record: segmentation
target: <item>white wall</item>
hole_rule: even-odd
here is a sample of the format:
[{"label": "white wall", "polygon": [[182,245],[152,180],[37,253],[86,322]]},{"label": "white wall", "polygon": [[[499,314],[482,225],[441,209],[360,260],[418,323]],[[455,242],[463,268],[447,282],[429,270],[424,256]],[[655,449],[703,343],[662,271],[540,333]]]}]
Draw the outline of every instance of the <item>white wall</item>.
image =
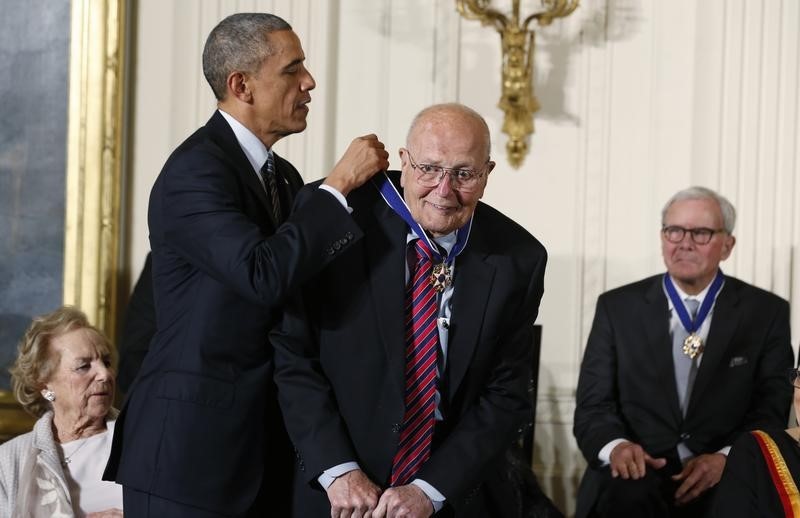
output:
[{"label": "white wall", "polygon": [[[221,16],[248,9],[275,12],[291,22],[302,40],[316,83],[307,132],[286,138],[279,146],[309,181],[323,176],[355,136],[375,131],[392,151],[392,167],[400,166],[396,154],[413,114],[430,103],[456,100],[472,106],[485,116],[493,133],[493,158],[498,162],[484,199],[521,223],[547,245],[550,259],[539,321],[544,329],[537,418],[535,468],[551,496],[572,513],[574,492],[584,465],[571,434],[576,378],[597,295],[608,289],[663,270],[658,239],[661,206],[674,191],[698,183],[725,194],[739,209],[736,250],[723,267],[727,272],[795,301],[800,294],[796,249],[800,235],[794,208],[800,201],[798,177],[800,67],[798,61],[800,6],[793,0],[585,0],[574,14],[538,32],[535,87],[542,106],[525,163],[517,171],[507,164],[501,112],[496,106],[500,90],[500,41],[494,30],[459,18],[453,0],[278,0],[274,1],[190,0],[139,0],[132,124],[130,262],[136,272],[147,250],[146,205],[150,186],[171,149],[210,116],[215,104],[200,71],[200,55],[205,36]],[[792,328],[800,330],[800,309],[792,309]]]}]

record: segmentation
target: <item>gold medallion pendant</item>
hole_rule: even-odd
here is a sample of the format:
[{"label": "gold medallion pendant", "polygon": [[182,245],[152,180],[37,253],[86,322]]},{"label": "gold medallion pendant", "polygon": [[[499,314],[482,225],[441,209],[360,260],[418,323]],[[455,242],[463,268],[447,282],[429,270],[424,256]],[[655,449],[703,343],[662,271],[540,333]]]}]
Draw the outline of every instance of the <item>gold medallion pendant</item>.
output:
[{"label": "gold medallion pendant", "polygon": [[452,284],[452,279],[450,266],[443,262],[433,266],[430,282],[435,290],[440,293]]},{"label": "gold medallion pendant", "polygon": [[702,339],[699,335],[692,333],[684,340],[683,349],[684,354],[688,355],[692,359],[703,352],[704,347]]}]

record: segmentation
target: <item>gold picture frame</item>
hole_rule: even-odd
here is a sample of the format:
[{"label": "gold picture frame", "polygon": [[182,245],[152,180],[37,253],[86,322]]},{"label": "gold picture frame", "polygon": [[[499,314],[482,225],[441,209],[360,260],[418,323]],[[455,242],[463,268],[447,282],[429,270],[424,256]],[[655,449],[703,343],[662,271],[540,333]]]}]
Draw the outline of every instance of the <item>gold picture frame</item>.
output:
[{"label": "gold picture frame", "polygon": [[[110,337],[115,337],[118,269],[121,229],[120,195],[122,183],[124,99],[126,0],[71,0],[68,103],[65,230],[64,235],[63,303],[80,307],[87,315],[90,321]],[[0,442],[31,429],[34,419],[23,411],[9,391],[0,390]]]}]

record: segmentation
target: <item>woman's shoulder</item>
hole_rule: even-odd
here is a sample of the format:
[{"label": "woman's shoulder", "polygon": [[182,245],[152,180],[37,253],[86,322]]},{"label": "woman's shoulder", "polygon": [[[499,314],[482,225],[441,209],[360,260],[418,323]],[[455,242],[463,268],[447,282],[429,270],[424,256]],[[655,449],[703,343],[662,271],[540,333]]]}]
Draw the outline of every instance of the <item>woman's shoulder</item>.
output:
[{"label": "woman's shoulder", "polygon": [[32,450],[34,442],[34,430],[15,437],[0,445],[0,473],[3,473],[3,479],[9,476],[16,477],[20,467]]},{"label": "woman's shoulder", "polygon": [[51,424],[53,420],[53,413],[50,411],[38,418],[33,425],[33,429],[29,432],[19,435],[0,445],[0,455],[6,456],[11,452],[15,452],[20,449],[29,449],[33,446],[45,447],[53,442],[53,433]]},{"label": "woman's shoulder", "polygon": [[797,442],[796,435],[800,430],[796,429],[789,429],[787,430],[774,428],[776,429],[757,429],[741,435],[736,442],[745,441],[751,442],[756,441],[766,441],[770,440],[781,443],[786,442]]},{"label": "woman's shoulder", "polygon": [[[766,453],[772,452],[775,453],[779,452],[784,455],[788,452],[792,452],[796,449],[797,439],[795,435],[792,435],[792,430],[772,429],[760,429],[741,434],[732,445],[731,454],[740,459],[747,451],[751,457],[760,458]],[[774,452],[775,448],[778,452]]]},{"label": "woman's shoulder", "polygon": [[34,431],[31,431],[17,436],[1,444],[0,445],[0,459],[19,449],[29,447],[33,440],[34,435]]}]

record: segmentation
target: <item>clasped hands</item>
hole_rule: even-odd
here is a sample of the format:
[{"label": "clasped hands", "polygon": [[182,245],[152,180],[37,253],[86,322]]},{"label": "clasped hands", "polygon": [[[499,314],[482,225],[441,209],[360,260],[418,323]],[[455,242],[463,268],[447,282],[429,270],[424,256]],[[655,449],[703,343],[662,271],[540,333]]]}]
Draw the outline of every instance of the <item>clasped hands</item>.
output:
[{"label": "clasped hands", "polygon": [[389,488],[383,490],[372,482],[361,470],[353,470],[336,478],[327,489],[327,493],[331,506],[331,518],[427,518],[433,514],[433,506],[429,498],[418,486],[411,484]]},{"label": "clasped hands", "polygon": [[[693,500],[718,483],[720,479],[726,463],[726,456],[720,453],[698,455],[690,460],[683,466],[681,472],[671,477],[675,482],[681,482],[674,496],[677,505],[683,505]],[[664,467],[668,461],[664,458],[653,458],[638,444],[627,441],[621,443],[614,447],[610,455],[610,466],[612,477],[636,480],[644,477],[647,469],[659,469]]]}]

